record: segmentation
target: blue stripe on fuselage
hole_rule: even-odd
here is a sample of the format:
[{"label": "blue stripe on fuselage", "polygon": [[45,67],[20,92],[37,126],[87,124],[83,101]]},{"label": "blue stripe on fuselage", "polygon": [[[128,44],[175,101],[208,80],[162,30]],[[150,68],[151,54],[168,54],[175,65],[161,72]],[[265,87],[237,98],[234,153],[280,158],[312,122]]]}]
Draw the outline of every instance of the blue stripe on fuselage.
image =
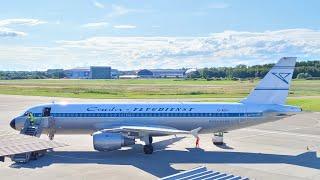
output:
[{"label": "blue stripe on fuselage", "polygon": [[[264,114],[259,112],[260,113],[52,113],[50,114],[54,117],[260,117]],[[34,113],[33,115],[36,117],[40,117],[43,115],[40,113]]]}]

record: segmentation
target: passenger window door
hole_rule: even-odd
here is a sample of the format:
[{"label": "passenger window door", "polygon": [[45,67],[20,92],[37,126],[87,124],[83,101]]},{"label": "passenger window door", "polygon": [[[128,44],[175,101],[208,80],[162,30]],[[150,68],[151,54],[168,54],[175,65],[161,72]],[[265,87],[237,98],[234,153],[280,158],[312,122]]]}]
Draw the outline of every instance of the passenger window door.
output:
[{"label": "passenger window door", "polygon": [[42,113],[42,117],[47,117],[51,116],[51,107],[45,107],[44,109],[43,107]]}]

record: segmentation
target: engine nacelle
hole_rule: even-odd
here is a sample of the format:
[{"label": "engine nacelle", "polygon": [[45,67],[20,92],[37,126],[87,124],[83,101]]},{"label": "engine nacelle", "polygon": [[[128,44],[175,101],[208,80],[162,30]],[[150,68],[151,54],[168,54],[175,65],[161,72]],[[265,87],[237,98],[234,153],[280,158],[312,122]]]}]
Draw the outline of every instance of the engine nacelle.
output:
[{"label": "engine nacelle", "polygon": [[100,151],[110,151],[120,149],[121,147],[133,145],[135,144],[135,139],[123,135],[119,133],[105,133],[100,131],[93,133],[93,145],[95,150]]}]

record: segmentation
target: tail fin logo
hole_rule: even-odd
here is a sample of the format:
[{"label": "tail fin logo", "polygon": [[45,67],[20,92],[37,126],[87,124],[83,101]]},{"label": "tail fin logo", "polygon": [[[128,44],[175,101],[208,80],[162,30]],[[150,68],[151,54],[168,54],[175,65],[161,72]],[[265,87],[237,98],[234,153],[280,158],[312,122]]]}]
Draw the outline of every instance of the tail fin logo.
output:
[{"label": "tail fin logo", "polygon": [[272,74],[282,81],[287,84],[288,84],[290,83],[286,80],[286,76],[287,77],[292,73],[277,73],[273,72]]}]

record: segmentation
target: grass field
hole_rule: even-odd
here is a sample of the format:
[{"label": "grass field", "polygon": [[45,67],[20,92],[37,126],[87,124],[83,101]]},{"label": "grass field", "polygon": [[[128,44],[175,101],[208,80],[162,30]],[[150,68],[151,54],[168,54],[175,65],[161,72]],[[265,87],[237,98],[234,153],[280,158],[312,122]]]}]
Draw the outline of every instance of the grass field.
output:
[{"label": "grass field", "polygon": [[[28,95],[35,96],[69,97],[82,98],[114,98],[145,99],[187,99],[193,101],[233,101],[245,97],[256,84],[258,81],[253,82],[247,81],[231,81],[225,80],[221,81],[191,80],[167,79],[134,79],[132,80],[4,80],[0,81],[0,94]],[[289,104],[301,106],[304,110],[320,111],[320,80],[294,80],[291,89],[288,101]]]}]

